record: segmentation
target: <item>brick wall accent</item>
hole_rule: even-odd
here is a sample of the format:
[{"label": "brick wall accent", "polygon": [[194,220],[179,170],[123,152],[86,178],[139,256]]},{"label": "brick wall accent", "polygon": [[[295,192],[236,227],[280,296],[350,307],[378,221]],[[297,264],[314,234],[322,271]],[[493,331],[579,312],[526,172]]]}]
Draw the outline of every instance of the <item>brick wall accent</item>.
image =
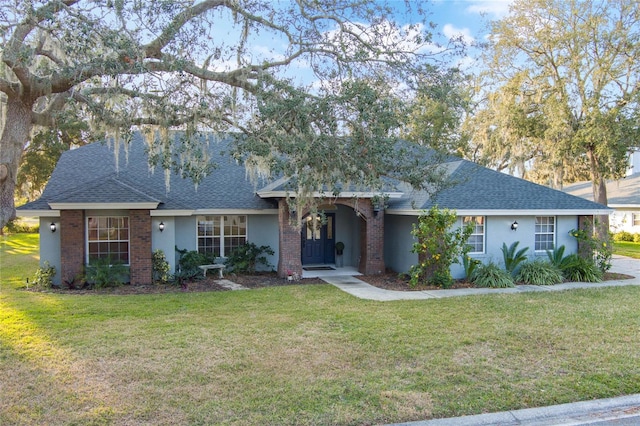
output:
[{"label": "brick wall accent", "polygon": [[149,210],[129,210],[130,254],[130,278],[132,284],[148,284],[152,283],[152,249],[151,236],[152,232],[151,225],[151,218]]},{"label": "brick wall accent", "polygon": [[361,257],[359,271],[366,275],[377,275],[385,272],[384,251],[384,209],[374,214],[372,202],[369,198],[365,200],[359,200],[357,208],[362,220],[360,244],[361,244]]},{"label": "brick wall accent", "polygon": [[[578,216],[578,228],[586,232],[588,236],[592,237],[594,233],[594,216]],[[584,241],[578,240],[578,254],[582,257],[587,259],[591,259],[593,255],[591,247],[586,243]]]},{"label": "brick wall accent", "polygon": [[283,277],[287,277],[287,271],[291,271],[302,276],[301,249],[301,245],[300,230],[290,223],[290,219],[289,208],[285,198],[278,201],[279,217],[279,245],[278,276]]},{"label": "brick wall accent", "polygon": [[85,231],[84,210],[60,210],[60,226],[58,232],[60,232],[61,268],[60,276],[63,281],[68,280],[70,281],[76,277],[84,274],[85,252]]}]

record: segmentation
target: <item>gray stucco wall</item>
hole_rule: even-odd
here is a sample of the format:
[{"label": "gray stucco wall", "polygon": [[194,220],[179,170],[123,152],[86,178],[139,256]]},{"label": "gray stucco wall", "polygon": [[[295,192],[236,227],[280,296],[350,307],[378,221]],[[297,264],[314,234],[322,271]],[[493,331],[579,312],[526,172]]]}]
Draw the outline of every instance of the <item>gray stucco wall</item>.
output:
[{"label": "gray stucco wall", "polygon": [[[338,205],[336,213],[335,238],[336,243],[341,241],[345,244],[342,260],[342,266],[357,266],[360,254],[360,220],[356,215],[352,208],[342,205]],[[336,256],[336,262],[340,261]]]},{"label": "gray stucco wall", "polygon": [[[172,267],[171,271],[174,272],[178,257],[175,248],[190,250],[197,250],[197,219],[195,215],[186,217],[153,217],[153,225],[152,246],[154,250],[158,248],[164,250],[168,261]],[[276,252],[271,256],[267,256],[269,263],[275,267],[278,261],[278,214],[268,215],[247,215],[247,240],[259,246],[268,245]],[[165,229],[161,234],[158,230],[158,225],[161,220],[165,223]]]},{"label": "gray stucco wall", "polygon": [[274,251],[273,255],[266,257],[271,267],[262,269],[276,270],[278,261],[279,227],[278,218],[278,214],[273,215],[256,215],[248,216],[247,221],[247,240],[259,246],[267,245]]},{"label": "gray stucco wall", "polygon": [[[485,252],[469,255],[485,263],[493,262],[503,266],[502,244],[509,246],[519,240],[518,249],[529,247],[527,254],[530,259],[538,257],[547,258],[546,252],[534,252],[535,242],[535,216],[486,216],[485,235]],[[418,255],[411,252],[414,239],[411,234],[412,224],[417,222],[417,216],[386,215],[385,224],[385,260],[387,267],[397,272],[408,272],[411,266],[418,263]],[[576,216],[556,216],[556,247],[565,246],[565,255],[577,252],[577,241],[569,235],[569,231],[578,227],[578,220]],[[461,264],[455,264],[450,268],[454,278],[464,278],[464,270]],[[515,231],[511,229],[511,225],[514,221],[518,222],[519,227]],[[458,227],[462,220],[458,219]]]},{"label": "gray stucco wall", "polygon": [[[43,266],[45,262],[47,262],[56,269],[56,274],[52,282],[57,285],[61,285],[61,276],[60,272],[61,268],[60,237],[60,217],[40,217],[39,220],[40,256],[40,266]],[[52,222],[56,224],[57,228],[56,232],[51,232],[50,226]]]}]

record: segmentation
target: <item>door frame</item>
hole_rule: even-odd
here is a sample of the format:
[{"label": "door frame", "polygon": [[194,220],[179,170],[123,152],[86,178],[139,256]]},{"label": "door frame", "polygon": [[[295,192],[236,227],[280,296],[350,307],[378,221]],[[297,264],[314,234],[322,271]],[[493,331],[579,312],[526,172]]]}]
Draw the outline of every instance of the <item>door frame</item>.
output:
[{"label": "door frame", "polygon": [[[325,220],[320,229],[320,236],[319,240],[315,238],[316,231],[311,229],[311,238],[308,238],[309,233],[309,229],[307,225],[307,219],[310,215],[303,216],[303,225],[300,233],[301,245],[301,261],[302,265],[321,264],[335,264],[335,243],[336,239],[335,232],[335,213],[324,213]],[[305,252],[307,241],[313,240],[313,244],[317,244],[321,254],[317,258],[306,256]],[[316,214],[316,217],[321,216]]]}]

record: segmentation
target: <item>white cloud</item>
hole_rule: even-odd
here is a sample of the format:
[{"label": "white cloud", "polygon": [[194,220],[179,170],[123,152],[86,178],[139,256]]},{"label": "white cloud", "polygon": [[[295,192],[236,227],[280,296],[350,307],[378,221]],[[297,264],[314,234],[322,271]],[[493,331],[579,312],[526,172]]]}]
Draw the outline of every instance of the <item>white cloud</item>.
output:
[{"label": "white cloud", "polygon": [[451,24],[445,24],[443,28],[443,34],[449,39],[454,39],[461,38],[466,44],[470,44],[474,42],[475,38],[471,35],[471,31],[467,28],[460,29]]},{"label": "white cloud", "polygon": [[515,0],[471,0],[469,6],[465,7],[468,13],[488,15],[493,19],[502,18],[508,14],[510,5]]}]

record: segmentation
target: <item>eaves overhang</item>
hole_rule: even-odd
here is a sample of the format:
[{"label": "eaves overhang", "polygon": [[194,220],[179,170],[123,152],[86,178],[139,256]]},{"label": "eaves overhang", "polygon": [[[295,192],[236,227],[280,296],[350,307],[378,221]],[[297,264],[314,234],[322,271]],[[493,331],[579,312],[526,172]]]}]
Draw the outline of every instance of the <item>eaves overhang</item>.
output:
[{"label": "eaves overhang", "polygon": [[[484,209],[473,210],[461,209],[455,210],[457,216],[566,216],[589,215],[595,215],[599,216],[613,214],[613,209],[536,209],[506,210],[502,209],[498,210]],[[417,216],[421,215],[425,210],[405,209],[390,209],[385,210],[385,214],[394,215]]]}]

